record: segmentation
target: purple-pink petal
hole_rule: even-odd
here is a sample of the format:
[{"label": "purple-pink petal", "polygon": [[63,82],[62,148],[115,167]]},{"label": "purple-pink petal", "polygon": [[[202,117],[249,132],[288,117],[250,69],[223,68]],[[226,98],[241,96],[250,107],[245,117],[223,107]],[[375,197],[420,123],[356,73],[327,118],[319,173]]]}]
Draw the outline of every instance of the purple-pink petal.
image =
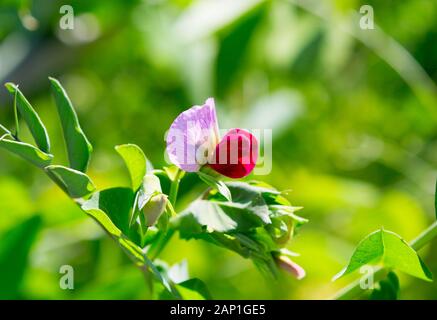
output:
[{"label": "purple-pink petal", "polygon": [[199,170],[201,166],[205,164],[213,152],[220,139],[214,100],[213,98],[208,98],[203,106],[194,106],[180,114],[171,125],[166,138],[167,150],[170,160],[173,163],[183,170],[189,172],[195,172]]},{"label": "purple-pink petal", "polygon": [[297,278],[299,280],[305,277],[306,273],[304,269],[299,265],[287,257],[287,256],[282,255],[278,257],[277,256],[276,261],[277,263],[280,268],[291,274]]}]

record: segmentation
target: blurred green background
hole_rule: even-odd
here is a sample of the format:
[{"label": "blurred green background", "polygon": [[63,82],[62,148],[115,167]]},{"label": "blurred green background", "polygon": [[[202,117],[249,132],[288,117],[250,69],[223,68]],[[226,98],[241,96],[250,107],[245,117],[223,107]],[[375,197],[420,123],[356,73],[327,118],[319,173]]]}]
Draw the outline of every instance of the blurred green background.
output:
[{"label": "blurred green background", "polygon": [[[194,104],[201,104],[209,96],[215,96],[221,128],[244,127],[273,129],[273,165],[271,174],[255,178],[266,181],[280,189],[292,189],[290,199],[294,205],[306,207],[299,213],[310,220],[288,247],[302,254],[295,260],[307,270],[307,278],[298,281],[284,274],[277,283],[267,282],[251,263],[232,253],[203,242],[173,239],[161,257],[170,264],[188,260],[190,276],[204,279],[215,299],[326,299],[360,274],[352,275],[333,283],[331,279],[346,263],[358,241],[381,226],[411,240],[434,219],[433,198],[437,158],[437,0],[384,0],[276,1],[236,0],[70,1],[75,15],[74,30],[59,30],[61,0],[0,0],[0,82],[15,81],[39,112],[49,131],[56,163],[66,163],[61,129],[49,89],[48,75],[58,77],[66,88],[77,110],[83,127],[95,149],[89,173],[99,189],[129,183],[122,161],[113,149],[114,144],[137,143],[157,168],[164,165],[164,134],[177,114]],[[119,248],[40,171],[4,150],[0,150],[0,263],[2,287],[0,296],[33,299],[98,299],[119,298],[140,299],[149,297],[142,274],[127,259]],[[401,298],[432,299],[437,297],[437,285],[401,276]],[[2,86],[0,90],[0,123],[13,128],[12,98]],[[192,200],[203,185],[189,176],[181,190],[179,210]],[[359,28],[359,8],[365,4],[373,5],[376,29],[364,31]],[[75,272],[75,290],[60,290],[61,265],[73,265]],[[436,242],[419,252],[432,271],[437,275],[437,246]],[[22,222],[36,214],[41,217]]]}]

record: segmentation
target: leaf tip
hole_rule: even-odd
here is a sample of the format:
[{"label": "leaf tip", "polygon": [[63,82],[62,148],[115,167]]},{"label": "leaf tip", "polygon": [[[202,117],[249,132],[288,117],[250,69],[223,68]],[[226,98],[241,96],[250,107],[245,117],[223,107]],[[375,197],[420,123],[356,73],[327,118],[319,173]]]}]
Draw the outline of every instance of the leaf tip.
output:
[{"label": "leaf tip", "polygon": [[48,77],[49,81],[50,81],[51,87],[54,92],[62,92],[64,90],[59,80],[53,77]]},{"label": "leaf tip", "polygon": [[48,78],[51,83],[51,84],[55,85],[59,85],[60,84],[59,80],[56,79],[56,78],[49,76]]},{"label": "leaf tip", "polygon": [[11,93],[15,93],[15,92],[18,88],[19,87],[15,84],[11,82],[7,82],[6,84],[5,82],[5,86],[7,90]]}]

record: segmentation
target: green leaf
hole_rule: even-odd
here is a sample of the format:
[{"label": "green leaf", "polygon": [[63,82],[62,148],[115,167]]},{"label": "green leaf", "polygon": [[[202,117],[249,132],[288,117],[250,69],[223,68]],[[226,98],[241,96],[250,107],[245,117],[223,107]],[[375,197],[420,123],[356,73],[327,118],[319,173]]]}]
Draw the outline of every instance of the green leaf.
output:
[{"label": "green leaf", "polygon": [[54,156],[46,153],[31,145],[27,143],[12,140],[12,137],[8,134],[4,134],[0,139],[0,146],[9,151],[19,156],[35,165],[39,167],[44,167],[50,164]]},{"label": "green leaf", "polygon": [[264,224],[270,224],[271,222],[269,215],[269,210],[265,201],[261,190],[262,190],[247,183],[241,182],[227,182],[226,185],[231,194],[232,202],[235,206],[239,206],[245,208],[255,215],[256,215],[262,220]]},{"label": "green leaf", "polygon": [[129,218],[133,207],[134,197],[133,191],[129,188],[122,188],[111,188],[94,193],[91,198],[82,205],[82,209],[87,212],[93,209],[98,209],[104,212],[110,219],[114,225],[126,235],[129,236],[130,232],[129,223]]},{"label": "green leaf", "polygon": [[205,240],[210,241],[227,249],[235,252],[245,258],[250,258],[261,272],[263,274],[271,278],[276,278],[278,272],[276,263],[274,261],[273,256],[278,250],[276,245],[262,227],[256,229],[245,233],[227,234],[215,232],[208,235],[210,239],[204,238]]},{"label": "green leaf", "polygon": [[432,281],[432,274],[420,258],[414,249],[413,249],[398,235],[390,231],[381,229],[370,234],[359,243],[352,256],[347,267],[334,277],[334,280],[350,273],[369,263],[376,263],[380,262],[385,267],[389,269],[396,269],[413,276],[428,281]]},{"label": "green leaf", "polygon": [[228,201],[232,201],[232,197],[231,193],[229,189],[224,182],[219,180],[214,177],[207,174],[199,171],[197,173],[200,179],[206,183],[208,185],[214,189],[218,190],[220,194],[224,196]]},{"label": "green leaf", "polygon": [[207,232],[229,232],[233,233],[247,231],[262,226],[269,226],[272,222],[271,216],[275,217],[277,209],[271,211],[265,201],[262,193],[267,191],[243,182],[228,182],[226,185],[231,194],[232,202],[228,201],[223,201],[223,197],[218,195],[216,190],[212,190],[202,198],[195,201],[191,205],[172,220],[172,223],[181,231],[181,236],[190,238],[193,235]]},{"label": "green leaf", "polygon": [[116,226],[105,212],[97,207],[95,207],[91,204],[90,203],[86,203],[81,207],[83,211],[84,211],[96,221],[100,224],[100,225],[109,235],[118,239],[122,236],[122,234],[121,230],[116,227]]},{"label": "green leaf", "polygon": [[[264,184],[253,182],[230,182],[226,184],[232,196],[232,202],[226,200],[215,190],[210,190],[171,220],[172,227],[179,231],[181,238],[186,239],[202,239],[235,252],[245,258],[250,258],[262,273],[274,279],[278,273],[274,257],[286,243],[293,233],[294,228],[307,220],[294,215],[297,208],[292,207],[286,199],[282,197],[280,192]],[[281,229],[281,234],[276,235],[276,227]]]},{"label": "green leaf", "polygon": [[[218,204],[207,200],[197,200],[189,206],[189,208],[179,214],[172,222],[179,228],[182,237],[191,237],[191,234],[203,233],[204,231],[209,232],[217,231],[218,232],[227,232],[236,230],[238,227],[238,222],[227,215]],[[183,236],[188,235],[190,236]]]},{"label": "green leaf", "polygon": [[90,159],[93,148],[84,133],[81,127],[75,110],[66,92],[58,80],[49,77],[51,84],[52,91],[54,96],[63,131],[65,141],[67,150],[70,167],[79,171],[86,172]]},{"label": "green leaf", "polygon": [[260,206],[249,204],[244,204],[225,202],[221,203],[202,199],[194,201],[191,205],[172,220],[172,223],[179,228],[182,237],[191,237],[192,234],[197,234],[205,232],[234,232],[247,231],[266,224],[260,217],[265,213],[257,213],[257,210],[267,209]]},{"label": "green leaf", "polygon": [[399,280],[396,274],[392,271],[387,274],[386,279],[381,280],[379,283],[379,288],[375,288],[372,292],[370,296],[370,300],[395,300],[399,299],[400,289]]},{"label": "green leaf", "polygon": [[46,153],[50,153],[50,143],[48,134],[46,129],[43,123],[34,109],[22,93],[15,84],[11,83],[6,83],[6,87],[10,93],[16,95],[16,104],[19,111],[21,115],[27,124],[32,135],[36,143],[40,150]]},{"label": "green leaf", "polygon": [[[171,282],[173,287],[177,290],[180,298],[186,300],[199,300],[212,299],[212,298],[205,284],[200,280],[196,278],[189,279],[189,275],[187,262],[188,261],[184,260],[179,263],[172,265],[171,267],[166,263],[164,261],[156,260],[156,266],[160,273]],[[168,291],[163,291],[165,292],[160,292],[158,298],[160,299],[171,300],[178,297],[172,294]]]},{"label": "green leaf", "polygon": [[[111,227],[107,232],[120,238],[119,232],[137,246],[141,246],[141,236],[140,225],[136,222],[131,225],[129,223],[133,208],[135,199],[133,189],[117,187],[104,190],[94,193],[89,200],[85,201],[82,205],[82,209],[89,214],[96,218],[101,217],[103,221],[97,220],[105,227]],[[107,217],[111,221],[112,225],[108,224]],[[103,211],[104,217],[102,214]]]},{"label": "green leaf", "polygon": [[172,298],[179,299],[183,298],[182,297],[179,292],[177,286],[176,286],[172,283],[164,276],[161,273],[156,267],[153,262],[149,259],[147,257],[144,253],[143,255],[145,263],[145,264],[149,269],[152,273],[156,280],[162,285],[163,285],[168,294],[170,294]]},{"label": "green leaf", "polygon": [[85,174],[83,172],[62,166],[56,165],[46,166],[45,170],[62,189],[71,197],[75,199],[84,197],[90,194],[96,190],[95,186],[89,177]]},{"label": "green leaf", "polygon": [[147,161],[145,156],[142,150],[137,145],[133,144],[125,144],[114,147],[115,149],[120,155],[123,159],[127,167],[131,177],[132,189],[136,192],[142,184],[144,176],[146,175]]},{"label": "green leaf", "polygon": [[[177,289],[183,300],[211,300],[212,297],[204,282],[197,278],[193,278],[177,284],[175,286]],[[168,300],[175,299],[174,297],[170,296],[168,292],[162,292],[159,297],[162,300]]]},{"label": "green leaf", "polygon": [[32,216],[32,217],[18,224],[1,236],[0,247],[0,299],[19,299],[22,282],[28,265],[29,254],[38,232],[40,230],[42,223],[40,216]]},{"label": "green leaf", "polygon": [[143,247],[144,247],[156,241],[158,238],[160,234],[159,230],[156,226],[152,226],[152,227],[147,228],[147,231],[142,240],[142,243]]}]

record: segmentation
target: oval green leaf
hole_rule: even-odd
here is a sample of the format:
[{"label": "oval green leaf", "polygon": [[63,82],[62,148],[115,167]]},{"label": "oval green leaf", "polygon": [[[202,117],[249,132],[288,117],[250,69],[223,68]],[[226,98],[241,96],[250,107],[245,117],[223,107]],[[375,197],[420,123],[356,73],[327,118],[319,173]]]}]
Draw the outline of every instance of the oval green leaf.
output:
[{"label": "oval green leaf", "polygon": [[49,175],[68,195],[74,199],[84,197],[94,192],[96,189],[93,183],[89,177],[85,174],[79,171],[69,168],[63,166],[55,165],[45,167],[46,171]]},{"label": "oval green leaf", "polygon": [[45,167],[49,165],[53,159],[53,155],[46,153],[31,145],[26,143],[13,140],[9,133],[0,137],[0,146],[9,151],[17,155],[35,165],[39,167]]},{"label": "oval green leaf", "polygon": [[86,211],[93,209],[98,209],[103,211],[110,219],[115,226],[124,234],[129,237],[131,232],[129,222],[130,217],[134,202],[134,194],[130,188],[124,188],[118,187],[104,190],[94,193],[91,198],[82,205],[82,209]]},{"label": "oval green leaf", "polygon": [[134,144],[125,144],[114,147],[115,149],[123,159],[129,172],[131,180],[132,188],[135,192],[139,189],[142,184],[144,176],[145,176],[147,167],[146,163],[147,163],[146,157],[140,147]]},{"label": "oval green leaf", "polygon": [[65,90],[57,79],[49,78],[51,85],[62,127],[69,161],[71,167],[82,172],[86,172],[93,149],[91,144],[84,133],[81,127],[74,107]]},{"label": "oval green leaf", "polygon": [[46,129],[43,123],[38,115],[34,109],[29,102],[18,88],[18,86],[12,83],[6,83],[5,85],[9,92],[16,97],[16,105],[18,110],[28,126],[31,133],[36,143],[40,150],[46,153],[50,153],[50,142],[48,134]]}]

